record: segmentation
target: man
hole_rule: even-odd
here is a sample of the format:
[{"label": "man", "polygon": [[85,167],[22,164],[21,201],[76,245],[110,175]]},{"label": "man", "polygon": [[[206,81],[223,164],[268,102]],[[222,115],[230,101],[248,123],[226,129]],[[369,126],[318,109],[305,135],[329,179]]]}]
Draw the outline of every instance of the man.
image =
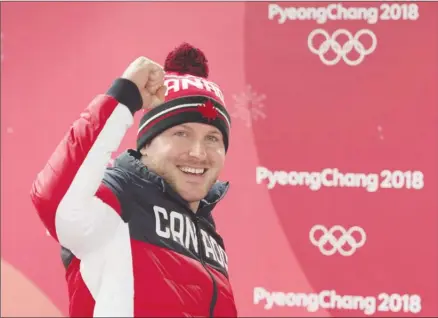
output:
[{"label": "man", "polygon": [[[70,316],[111,316],[115,317],[174,316],[215,316],[228,317],[237,315],[233,294],[228,278],[228,261],[222,239],[216,231],[211,211],[224,196],[229,184],[215,181],[223,166],[229,138],[230,122],[221,91],[217,85],[207,80],[208,66],[202,51],[184,43],[168,55],[164,69],[154,62],[142,57],[135,60],[113,84],[106,94],[97,97],[74,123],[32,186],[31,197],[41,219],[50,233],[63,247],[70,304]],[[118,147],[127,130],[133,123],[133,115],[142,108],[146,111],[141,120],[137,138],[137,149],[127,151],[117,158],[113,168],[107,168],[111,155]]]}]

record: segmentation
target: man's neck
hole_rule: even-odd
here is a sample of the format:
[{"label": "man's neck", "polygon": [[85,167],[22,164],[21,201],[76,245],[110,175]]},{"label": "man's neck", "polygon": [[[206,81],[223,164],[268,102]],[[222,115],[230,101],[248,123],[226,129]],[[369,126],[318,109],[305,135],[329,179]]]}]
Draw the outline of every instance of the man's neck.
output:
[{"label": "man's neck", "polygon": [[190,209],[195,213],[197,212],[199,207],[200,201],[195,201],[197,202],[190,202],[189,205]]}]

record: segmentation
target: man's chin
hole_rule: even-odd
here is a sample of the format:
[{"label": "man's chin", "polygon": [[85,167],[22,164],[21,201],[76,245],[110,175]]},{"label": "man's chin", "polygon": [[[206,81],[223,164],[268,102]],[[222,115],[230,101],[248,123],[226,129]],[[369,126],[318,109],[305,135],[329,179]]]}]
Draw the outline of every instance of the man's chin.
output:
[{"label": "man's chin", "polygon": [[196,184],[185,183],[184,185],[180,185],[175,188],[177,193],[186,201],[189,202],[195,202],[200,201],[206,197],[208,193],[209,189],[205,185],[201,186]]},{"label": "man's chin", "polygon": [[186,201],[190,203],[192,202],[196,202],[200,201],[205,198],[208,193],[208,191],[192,191],[189,189],[183,189],[179,191],[178,190],[179,195]]},{"label": "man's chin", "polygon": [[209,182],[206,180],[191,180],[188,178],[171,179],[167,181],[172,187],[185,201],[190,202],[195,202],[200,201],[206,197],[211,187],[215,183]]}]

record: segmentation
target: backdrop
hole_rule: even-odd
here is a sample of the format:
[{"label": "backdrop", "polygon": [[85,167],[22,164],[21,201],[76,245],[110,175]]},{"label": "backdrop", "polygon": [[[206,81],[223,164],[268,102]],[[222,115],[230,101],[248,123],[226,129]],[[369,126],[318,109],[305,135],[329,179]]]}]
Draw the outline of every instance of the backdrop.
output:
[{"label": "backdrop", "polygon": [[[410,2],[290,3],[1,3],[1,200],[2,316],[59,316],[68,312],[67,295],[58,244],[47,235],[30,202],[29,193],[32,181],[73,121],[96,94],[102,93],[133,59],[142,54],[162,63],[167,53],[184,40],[203,48],[210,62],[211,79],[222,86],[233,121],[231,146],[222,178],[230,180],[232,186],[227,198],[214,212],[219,231],[225,239],[238,309],[241,316],[438,316],[438,234],[437,178],[438,92],[438,3]],[[120,151],[135,144],[135,128],[125,138]]]}]

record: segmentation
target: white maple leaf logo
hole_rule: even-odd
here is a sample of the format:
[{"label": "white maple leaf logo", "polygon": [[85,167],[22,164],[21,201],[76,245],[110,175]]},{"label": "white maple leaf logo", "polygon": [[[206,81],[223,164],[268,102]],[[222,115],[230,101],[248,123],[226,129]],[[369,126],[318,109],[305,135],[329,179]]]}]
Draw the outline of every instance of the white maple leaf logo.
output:
[{"label": "white maple leaf logo", "polygon": [[236,94],[232,96],[234,100],[233,110],[231,111],[230,116],[240,119],[244,121],[247,127],[251,127],[253,122],[260,118],[265,119],[266,115],[264,109],[265,107],[264,102],[266,98],[266,95],[257,93],[248,83],[245,88],[243,92]]}]

